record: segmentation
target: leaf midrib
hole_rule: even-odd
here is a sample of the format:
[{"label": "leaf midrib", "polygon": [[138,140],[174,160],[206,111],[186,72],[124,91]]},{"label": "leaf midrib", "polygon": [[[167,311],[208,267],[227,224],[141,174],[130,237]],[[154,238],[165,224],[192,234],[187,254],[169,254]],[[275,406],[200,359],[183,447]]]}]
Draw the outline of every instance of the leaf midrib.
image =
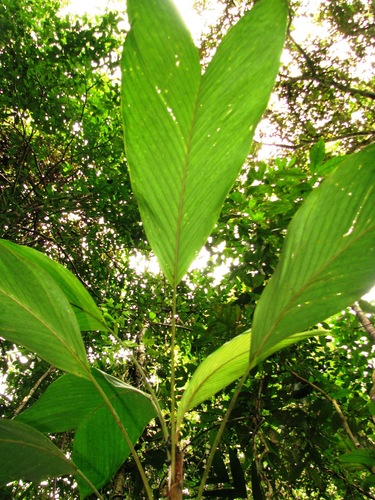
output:
[{"label": "leaf midrib", "polygon": [[34,313],[34,311],[23,304],[13,296],[8,294],[6,291],[2,290],[3,295],[5,295],[9,299],[15,303],[22,309],[35,319],[38,322],[46,328],[46,330],[50,332],[52,336],[64,346],[72,356],[84,370],[86,373],[90,373],[88,367],[81,359],[77,354],[75,350],[70,347],[70,344],[61,337],[59,333],[50,325],[44,321],[41,317]]},{"label": "leaf midrib", "polygon": [[200,78],[193,109],[191,124],[189,134],[184,161],[180,200],[178,212],[177,223],[175,246],[175,253],[173,275],[173,288],[176,289],[178,282],[179,259],[182,224],[183,212],[185,197],[186,182],[188,170],[191,148],[198,110],[202,81],[202,74],[200,74]]},{"label": "leaf midrib", "polygon": [[[290,300],[282,310],[270,327],[268,331],[262,337],[262,341],[254,352],[249,354],[255,358],[259,357],[261,351],[263,347],[268,340],[272,333],[283,319],[286,313],[290,310],[292,305],[313,283],[317,281],[319,276],[344,252],[360,240],[363,236],[375,229],[375,224],[374,226],[370,226],[367,230],[360,233],[357,238],[349,240],[347,245],[341,249],[342,250],[329,260],[317,273],[313,274],[308,282],[296,294],[292,296]],[[286,338],[290,335],[288,334],[284,337]]]}]

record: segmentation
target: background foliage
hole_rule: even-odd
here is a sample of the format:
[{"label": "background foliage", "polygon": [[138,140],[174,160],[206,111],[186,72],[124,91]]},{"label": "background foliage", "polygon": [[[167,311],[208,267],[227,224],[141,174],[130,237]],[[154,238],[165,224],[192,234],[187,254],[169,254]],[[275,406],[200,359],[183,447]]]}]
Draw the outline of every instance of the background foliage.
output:
[{"label": "background foliage", "polygon": [[[167,343],[171,306],[167,285],[159,273],[135,267],[140,254],[147,259],[150,253],[126,172],[120,117],[118,67],[123,34],[120,29],[123,14],[109,12],[99,18],[63,19],[58,15],[59,1],[6,0],[0,7],[0,82],[0,188],[1,192],[0,237],[36,248],[64,264],[87,286],[104,313],[109,325],[125,340],[147,372],[161,400],[168,404],[170,385],[168,379],[169,354]],[[237,183],[226,200],[218,222],[205,248],[206,267],[191,271],[179,287],[186,298],[179,302],[177,387],[182,388],[197,364],[224,342],[242,332],[251,321],[256,302],[276,267],[288,224],[301,203],[332,168],[336,158],[374,140],[373,92],[374,14],[371,2],[322,2],[313,14],[308,13],[308,2],[292,1],[287,49],[271,107]],[[254,369],[238,400],[215,460],[206,496],[221,498],[374,498],[372,462],[355,456],[351,464],[339,460],[346,451],[373,450],[374,434],[372,391],[372,341],[357,310],[350,308],[329,319],[325,326],[333,335],[311,339],[273,355]],[[11,418],[36,400],[58,373],[34,354],[1,339],[1,416]],[[182,431],[185,445],[186,489],[194,492],[213,434],[228,404],[234,387],[229,387],[212,400],[199,405],[190,415]],[[92,365],[136,386],[141,384],[140,375],[117,342],[105,332],[83,334]],[[165,448],[159,427],[153,423],[146,430],[138,447],[157,498],[162,494],[166,479]],[[70,477],[46,481],[40,486],[20,482],[1,488],[2,498],[43,498],[53,494],[66,498],[76,498]],[[201,60],[208,59],[224,33],[253,2],[222,1],[223,15],[201,41]],[[130,498],[142,498],[142,486],[132,459],[124,463],[114,481],[101,489],[103,494],[119,492]],[[321,31],[302,40],[296,38],[302,17],[311,16]],[[64,451],[71,450],[72,436],[69,430],[55,436],[55,443]],[[279,144],[265,161],[261,143]],[[361,308],[373,319],[374,307],[362,302]],[[217,269],[228,269],[220,281],[217,276]],[[334,48],[342,44],[348,49],[344,55]],[[206,2],[197,2],[197,7],[203,10]]]}]

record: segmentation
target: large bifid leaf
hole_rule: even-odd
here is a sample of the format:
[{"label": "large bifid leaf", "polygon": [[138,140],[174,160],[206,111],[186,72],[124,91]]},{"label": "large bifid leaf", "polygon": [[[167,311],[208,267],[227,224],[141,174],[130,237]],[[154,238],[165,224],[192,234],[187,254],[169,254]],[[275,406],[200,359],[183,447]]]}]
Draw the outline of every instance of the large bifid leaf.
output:
[{"label": "large bifid leaf", "polygon": [[347,157],[323,183],[320,187],[313,191],[290,223],[279,264],[270,282],[264,291],[256,308],[252,328],[251,360],[254,362],[284,338],[296,332],[302,331],[327,318],[357,300],[369,290],[375,281],[375,146],[373,145],[358,153]]},{"label": "large bifid leaf", "polygon": [[169,282],[174,285],[179,282],[210,233],[218,217],[223,202],[247,156],[255,128],[265,109],[277,72],[286,29],[287,5],[286,0],[261,0],[227,33],[202,77],[197,49],[170,0],[128,0],[128,15],[132,27],[125,41],[122,65],[122,105],[124,124],[126,154],[134,193],[137,199],[148,239]]},{"label": "large bifid leaf", "polygon": [[[16,417],[16,420],[32,426],[39,431],[46,433],[64,432],[70,430],[76,430],[73,451],[73,458],[75,463],[84,474],[98,488],[108,482],[128,456],[130,452],[117,425],[94,384],[89,381],[68,374],[61,377],[49,386],[47,390],[34,405]],[[151,419],[156,416],[156,412],[149,396],[137,389],[113,377],[93,369],[92,374],[107,396],[123,423],[133,444],[137,442],[145,427]],[[90,488],[84,480],[76,478],[83,496],[91,492]]]},{"label": "large bifid leaf", "polygon": [[89,378],[89,366],[77,321],[71,306],[61,289],[49,275],[33,261],[18,252],[16,246],[2,241],[0,245],[0,335],[8,340],[22,345],[35,352],[41,357],[56,367],[81,377]]}]

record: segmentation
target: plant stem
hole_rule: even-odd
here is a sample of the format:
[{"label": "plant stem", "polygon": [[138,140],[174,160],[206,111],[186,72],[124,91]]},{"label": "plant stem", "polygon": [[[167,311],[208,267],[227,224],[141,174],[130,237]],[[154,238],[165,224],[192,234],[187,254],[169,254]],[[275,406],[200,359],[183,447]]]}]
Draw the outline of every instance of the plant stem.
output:
[{"label": "plant stem", "polygon": [[137,369],[140,373],[144,383],[145,384],[156,409],[158,416],[162,429],[165,441],[167,442],[169,437],[169,433],[166,424],[159,402],[155,393],[151,385],[147,379],[146,374],[143,369],[134,355],[131,355],[131,358],[130,358],[135,365]]},{"label": "plant stem", "polygon": [[147,499],[152,500],[153,498],[152,491],[150,485],[148,481],[143,467],[139,459],[132,442],[121,420],[116,411],[113,407],[109,399],[95,378],[91,374],[91,380],[97,389],[103,399],[114,419],[122,434],[124,438],[126,443],[130,450],[139,472],[141,476],[144,487],[146,491]]},{"label": "plant stem", "polygon": [[239,383],[231,400],[228,408],[222,421],[212,446],[210,452],[204,471],[198,492],[196,500],[201,500],[203,496],[204,490],[207,480],[210,468],[211,468],[214,457],[226,425],[242,388],[253,365],[249,364]]},{"label": "plant stem", "polygon": [[171,422],[171,450],[170,481],[169,488],[175,483],[176,467],[176,448],[177,444],[176,427],[176,403],[175,396],[176,398],[175,389],[175,355],[176,333],[177,298],[177,287],[174,285],[173,291],[172,308],[171,331],[171,416],[170,414]]},{"label": "plant stem", "polygon": [[82,471],[79,469],[77,469],[77,474],[81,476],[81,477],[88,485],[93,491],[93,492],[97,497],[99,500],[103,500],[103,498],[95,487]]},{"label": "plant stem", "polygon": [[23,409],[27,403],[34,394],[38,388],[45,378],[51,374],[56,368],[54,366],[50,366],[46,372],[40,377],[31,389],[28,394],[24,397],[19,405],[14,412],[14,417],[18,415]]},{"label": "plant stem", "polygon": [[[139,363],[135,356],[132,354],[130,357],[131,360],[135,365],[137,369],[140,373],[143,381],[148,391],[158,415],[159,420],[161,425],[165,441],[167,441],[169,437],[169,433],[166,424],[159,402],[155,393],[151,385],[147,379],[146,374],[143,368]],[[108,328],[108,330],[118,342],[126,348],[122,341],[115,332]]]}]

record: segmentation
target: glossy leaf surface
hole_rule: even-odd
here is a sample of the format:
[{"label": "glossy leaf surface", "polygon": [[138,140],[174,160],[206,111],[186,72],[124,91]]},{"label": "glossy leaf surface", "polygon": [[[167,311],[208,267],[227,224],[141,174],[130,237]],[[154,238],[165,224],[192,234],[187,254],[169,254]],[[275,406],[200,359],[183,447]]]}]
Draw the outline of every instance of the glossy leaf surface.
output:
[{"label": "glossy leaf surface", "polygon": [[280,261],[272,278],[262,295],[255,311],[252,329],[251,361],[256,363],[263,355],[286,337],[296,332],[304,330],[336,313],[357,300],[369,290],[375,281],[375,146],[371,146],[358,153],[347,157],[317,189],[312,192],[304,204],[298,211],[289,226]]},{"label": "glossy leaf surface", "polygon": [[150,0],[146,2],[135,0],[128,0],[128,15],[132,28],[126,39],[123,56],[122,104],[124,124],[126,153],[132,184],[149,241],[169,282],[174,285],[179,282],[210,233],[218,217],[224,200],[247,156],[255,128],[266,107],[278,69],[280,56],[285,36],[288,3],[283,0],[261,0],[228,32],[202,77],[198,51],[171,1]]},{"label": "glossy leaf surface", "polygon": [[22,479],[28,481],[32,481],[37,483],[50,476],[54,477],[70,474],[75,474],[77,470],[73,463],[67,458],[61,450],[54,445],[51,441],[38,431],[24,423],[2,419],[0,419],[0,456],[2,457],[0,469],[0,484],[5,484],[12,481]]},{"label": "glossy leaf surface", "polygon": [[64,294],[49,274],[33,261],[20,254],[15,246],[3,241],[0,244],[0,335],[6,339],[24,346],[37,354],[48,362],[60,369],[74,374],[81,377],[88,377],[89,366],[77,321],[73,310]]}]

